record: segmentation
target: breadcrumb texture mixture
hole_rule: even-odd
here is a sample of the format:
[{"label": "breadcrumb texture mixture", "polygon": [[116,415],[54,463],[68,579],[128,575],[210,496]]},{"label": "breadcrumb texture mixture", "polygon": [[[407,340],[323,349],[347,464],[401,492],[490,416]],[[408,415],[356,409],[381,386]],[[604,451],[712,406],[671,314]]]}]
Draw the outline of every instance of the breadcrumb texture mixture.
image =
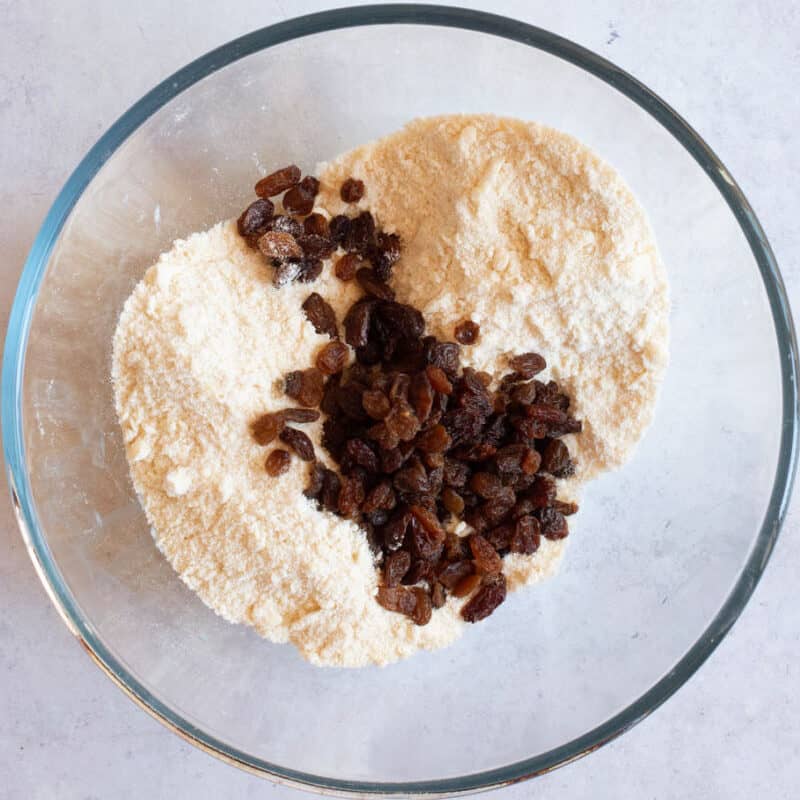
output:
[{"label": "breadcrumb texture mixture", "polygon": [[[322,511],[303,496],[309,466],[295,458],[288,473],[276,479],[264,472],[266,449],[254,444],[248,425],[259,414],[288,406],[281,377],[290,370],[308,367],[327,338],[316,333],[300,308],[309,291],[319,291],[342,317],[360,290],[335,278],[329,265],[313,286],[300,283],[273,289],[270,266],[237,235],[235,222],[225,222],[178,242],[151,267],[125,304],[114,339],[112,372],[117,410],[133,480],[159,548],[189,587],[226,620],[248,624],[271,641],[293,643],[304,657],[317,665],[353,667],[387,663],[453,642],[466,626],[458,614],[464,601],[451,597],[425,627],[383,609],[374,599],[379,577],[363,534],[353,523]],[[534,350],[547,357],[549,372],[573,398],[575,416],[584,419],[584,433],[567,439],[580,471],[561,494],[574,494],[582,482],[626,462],[650,421],[668,357],[668,285],[646,216],[618,173],[572,137],[538,124],[488,116],[449,116],[416,120],[392,135],[347,153],[317,170],[322,186],[315,210],[330,215],[357,208],[340,201],[337,188],[350,175],[362,179],[368,189],[357,207],[371,210],[383,228],[401,234],[405,248],[392,280],[399,299],[422,310],[430,333],[452,341],[454,324],[468,317],[482,325],[478,343],[462,349],[462,363],[494,373],[505,372],[510,353]],[[544,540],[533,556],[505,557],[504,570],[511,590],[555,573],[565,543]],[[320,423],[305,426],[321,457]]]}]

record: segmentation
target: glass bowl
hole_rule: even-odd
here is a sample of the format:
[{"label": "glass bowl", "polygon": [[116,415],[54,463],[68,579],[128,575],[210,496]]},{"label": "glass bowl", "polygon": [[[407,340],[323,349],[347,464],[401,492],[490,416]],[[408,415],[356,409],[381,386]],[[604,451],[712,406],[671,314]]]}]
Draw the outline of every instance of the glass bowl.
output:
[{"label": "glass bowl", "polygon": [[[131,698],[189,741],[239,766],[287,783],[347,794],[447,794],[498,786],[542,773],[597,748],[652,711],[692,675],[732,625],[765,567],[786,509],[797,453],[797,354],[787,299],[767,240],[745,198],[719,160],[682,119],[643,86],[605,60],[557,36],[506,18],[451,8],[404,5],[344,9],[295,19],[242,37],[197,60],[155,88],[113,125],[77,168],[48,214],[24,269],[9,325],[3,370],[3,433],[9,480],[23,535],[41,579],[66,623],[97,663]],[[156,550],[132,489],[113,408],[109,372],[111,336],[122,303],[149,264],[176,238],[238,213],[264,170],[296,160],[303,168],[397,128],[412,117],[447,112],[492,112],[542,121],[580,138],[621,171],[650,215],[669,274],[673,299],[671,360],[654,422],[630,465],[589,485],[560,577],[516,595],[489,622],[470,630],[455,646],[383,669],[323,670],[307,665],[290,646],[273,645],[216,617],[185,587]]]}]

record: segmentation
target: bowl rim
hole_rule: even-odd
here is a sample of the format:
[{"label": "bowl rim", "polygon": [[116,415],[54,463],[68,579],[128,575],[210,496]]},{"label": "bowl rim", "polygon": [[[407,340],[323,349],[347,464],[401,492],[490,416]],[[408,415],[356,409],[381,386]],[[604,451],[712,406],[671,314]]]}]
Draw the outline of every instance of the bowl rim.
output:
[{"label": "bowl rim", "polygon": [[[6,471],[18,525],[39,578],[68,628],[98,665],[132,700],[184,739],[227,762],[282,784],[339,796],[453,795],[497,788],[548,772],[591,752],[620,735],[655,710],[694,674],[732,627],[752,593],[765,568],[786,514],[798,460],[798,351],[789,304],[777,263],[762,227],[740,188],[714,152],[680,115],[634,77],[589,50],[549,31],[507,17],[455,7],[417,4],[389,4],[339,8],[290,19],[241,36],[201,56],[157,85],[119,118],[87,153],[54,201],[38,233],[22,271],[8,323],[2,374],[2,423]],[[105,646],[89,621],[84,619],[53,558],[38,521],[26,467],[21,400],[27,342],[36,299],[53,248],[75,204],[98,171],[132,133],[170,100],[203,78],[248,55],[305,36],[353,27],[394,24],[437,26],[467,30],[503,38],[547,52],[593,74],[643,108],[677,139],[706,173],[726,201],[746,237],[762,277],[774,323],[781,368],[782,388],[782,430],[774,482],[760,530],[737,582],[705,631],[673,668],[638,699],[594,729],[544,753],[494,769],[451,778],[387,783],[339,779],[305,773],[259,759],[206,733],[155,697]]]}]

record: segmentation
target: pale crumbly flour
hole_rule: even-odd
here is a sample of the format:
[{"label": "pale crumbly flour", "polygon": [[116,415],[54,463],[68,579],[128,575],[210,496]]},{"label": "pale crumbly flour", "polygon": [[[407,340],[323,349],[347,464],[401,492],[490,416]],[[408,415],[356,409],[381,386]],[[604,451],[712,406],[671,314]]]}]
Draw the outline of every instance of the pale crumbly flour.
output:
[{"label": "pale crumbly flour", "polygon": [[[265,449],[254,444],[248,426],[256,415],[285,407],[281,375],[310,364],[326,337],[316,334],[299,307],[312,288],[301,283],[273,289],[268,265],[244,244],[229,221],[177,243],[149,270],[126,303],[114,338],[113,375],[116,404],[134,484],[160,548],[183,579],[210,607],[230,621],[247,623],[272,641],[291,641],[313,664],[343,666],[386,664],[424,648],[442,647],[459,636],[465,625],[458,613],[463,601],[452,598],[422,627],[379,606],[373,597],[379,580],[365,538],[355,524],[319,510],[302,495],[309,468],[295,458],[288,473],[275,480],[264,472]],[[353,151],[322,167],[318,210],[332,214],[344,210],[337,188],[350,174],[364,180],[368,191],[359,206],[371,209],[384,229],[401,233],[405,247],[393,281],[400,300],[422,309],[431,333],[450,340],[454,323],[468,317],[482,324],[479,342],[462,350],[464,363],[493,372],[505,371],[507,353],[536,349],[548,359],[551,374],[570,392],[585,431],[570,441],[583,481],[626,460],[650,420],[667,359],[668,295],[666,278],[646,217],[619,175],[573,138],[536,124],[485,116],[455,116],[417,120],[392,136]],[[564,543],[544,540],[537,554],[504,558],[504,569],[511,589],[555,573]],[[313,288],[331,303],[340,319],[359,293],[354,285],[340,283],[327,267]],[[319,423],[306,427],[321,455]]]}]

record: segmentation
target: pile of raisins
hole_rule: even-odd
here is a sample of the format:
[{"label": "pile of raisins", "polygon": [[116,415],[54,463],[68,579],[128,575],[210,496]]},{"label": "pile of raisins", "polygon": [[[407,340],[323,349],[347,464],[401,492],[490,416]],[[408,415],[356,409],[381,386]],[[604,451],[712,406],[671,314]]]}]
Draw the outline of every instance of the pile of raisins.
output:
[{"label": "pile of raisins", "polygon": [[[370,264],[383,281],[388,280],[393,266],[400,257],[400,241],[397,235],[377,231],[371,213],[365,211],[353,217],[338,215],[329,220],[321,214],[312,212],[320,184],[314,176],[301,177],[299,166],[290,165],[263,178],[254,187],[259,198],[248,206],[237,220],[238,232],[252,248],[258,249],[273,268],[273,282],[277,287],[296,281],[310,283],[317,279],[323,270],[323,260],[329,258],[340,246],[345,252],[335,272],[342,280],[349,280],[357,276],[358,270]],[[344,202],[357,202],[364,195],[364,183],[350,177],[340,189]],[[281,194],[284,213],[277,213],[272,198]]]},{"label": "pile of raisins", "polygon": [[[422,626],[449,596],[469,597],[460,614],[471,623],[489,616],[507,597],[501,559],[509,553],[534,554],[543,537],[556,540],[568,536],[567,518],[578,506],[557,500],[555,479],[569,477],[576,469],[562,436],[580,432],[583,425],[570,414],[570,400],[554,381],[542,382],[535,377],[547,367],[543,356],[528,352],[509,358],[509,371],[495,383],[490,375],[461,366],[461,347],[478,341],[480,327],[469,319],[456,324],[453,343],[425,335],[425,321],[417,308],[398,302],[388,280],[400,254],[400,238],[377,230],[370,212],[314,223],[315,231],[278,238],[269,233],[288,231],[246,223],[255,202],[239,219],[240,232],[277,263],[276,269],[307,260],[304,236],[324,237],[329,244],[315,252],[320,259],[344,249],[334,268],[341,280],[356,280],[365,294],[349,308],[343,321],[344,343],[333,308],[316,292],[303,302],[303,311],[317,332],[332,339],[317,354],[314,366],[285,375],[284,391],[298,406],[260,417],[251,425],[254,438],[262,446],[278,440],[288,448],[273,449],[266,461],[266,471],[275,476],[289,469],[291,453],[312,465],[306,495],[325,509],[360,524],[383,571],[377,601],[388,610],[403,613]],[[255,188],[261,195],[302,188],[299,170],[292,166],[267,177]],[[332,470],[317,460],[310,437],[292,425],[315,421],[324,415],[322,443],[338,469]],[[363,183],[349,178],[340,191],[344,200],[355,203],[364,193]],[[463,520],[472,532],[462,537],[453,532],[451,522]],[[300,208],[299,196],[288,204]]]}]

